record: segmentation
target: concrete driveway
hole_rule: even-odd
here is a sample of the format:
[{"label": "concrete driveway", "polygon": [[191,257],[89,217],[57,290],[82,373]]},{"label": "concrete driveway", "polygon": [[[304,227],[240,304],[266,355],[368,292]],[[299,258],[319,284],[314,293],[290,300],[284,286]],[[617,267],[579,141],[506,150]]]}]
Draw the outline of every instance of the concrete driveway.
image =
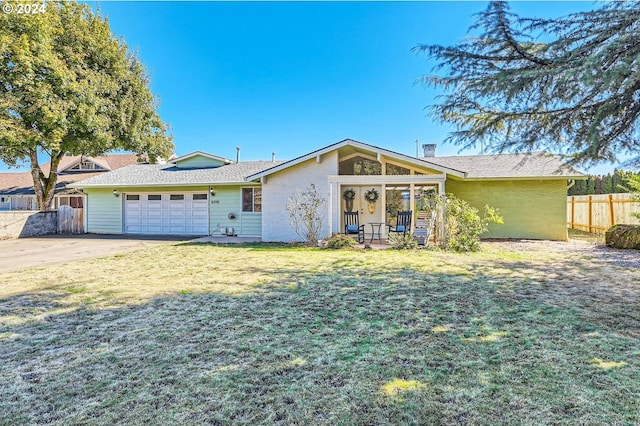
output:
[{"label": "concrete driveway", "polygon": [[195,237],[153,236],[137,236],[83,234],[81,235],[57,235],[9,240],[0,240],[0,271],[11,271],[54,264],[115,254],[125,252],[152,245],[193,239]]}]

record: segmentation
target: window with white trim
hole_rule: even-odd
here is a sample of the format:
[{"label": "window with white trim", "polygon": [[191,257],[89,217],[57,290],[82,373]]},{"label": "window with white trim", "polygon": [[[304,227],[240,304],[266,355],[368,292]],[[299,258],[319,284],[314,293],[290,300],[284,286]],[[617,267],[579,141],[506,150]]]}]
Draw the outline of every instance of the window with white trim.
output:
[{"label": "window with white trim", "polygon": [[261,188],[257,187],[251,188],[242,188],[242,212],[262,212],[262,197]]}]

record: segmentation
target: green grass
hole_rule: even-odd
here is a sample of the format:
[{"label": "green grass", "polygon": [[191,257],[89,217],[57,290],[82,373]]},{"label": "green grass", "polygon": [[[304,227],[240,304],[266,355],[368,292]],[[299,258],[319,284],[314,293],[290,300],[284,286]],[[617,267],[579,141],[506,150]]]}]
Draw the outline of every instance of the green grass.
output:
[{"label": "green grass", "polygon": [[362,424],[640,424],[640,314],[639,310],[640,272],[586,254],[574,255],[561,244],[523,249],[497,243],[484,244],[483,252],[469,255],[424,251],[339,251],[264,245],[230,247],[181,243],[150,247],[123,255],[3,274],[0,284],[0,424],[319,424],[341,425]]}]

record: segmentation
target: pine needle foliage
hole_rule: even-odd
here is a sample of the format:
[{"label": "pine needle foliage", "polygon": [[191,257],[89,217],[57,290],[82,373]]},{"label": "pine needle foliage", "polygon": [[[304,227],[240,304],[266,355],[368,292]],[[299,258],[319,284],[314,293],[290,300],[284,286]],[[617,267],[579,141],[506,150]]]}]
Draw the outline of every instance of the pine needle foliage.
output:
[{"label": "pine needle foliage", "polygon": [[446,140],[468,148],[480,143],[493,152],[532,151],[542,149],[565,155],[572,164],[589,165],[605,161],[615,161],[621,153],[632,157],[627,164],[640,164],[639,116],[640,112],[640,2],[630,1],[608,2],[597,10],[577,13],[556,19],[525,18],[514,15],[505,1],[492,1],[484,12],[478,14],[476,23],[470,28],[470,36],[454,46],[418,45],[413,50],[425,54],[437,63],[429,75],[420,78],[423,83],[446,91],[427,111],[440,122],[454,124],[454,130]]},{"label": "pine needle foliage", "polygon": [[[632,199],[640,203],[640,175],[636,174],[629,174],[625,179],[624,185],[620,186],[625,190],[632,194]],[[632,215],[640,220],[640,212],[632,212]]]}]

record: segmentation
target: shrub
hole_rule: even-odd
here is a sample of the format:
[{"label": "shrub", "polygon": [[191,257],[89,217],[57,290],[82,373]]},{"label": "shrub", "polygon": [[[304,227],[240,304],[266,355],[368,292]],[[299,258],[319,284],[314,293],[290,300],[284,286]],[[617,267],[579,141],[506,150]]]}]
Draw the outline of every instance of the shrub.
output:
[{"label": "shrub", "polygon": [[488,231],[489,222],[499,224],[504,223],[497,209],[485,205],[483,216],[481,218],[479,210],[469,204],[465,201],[451,194],[446,194],[446,237],[445,248],[451,250],[459,252],[476,251],[479,249],[480,236]]},{"label": "shrub", "polygon": [[387,238],[387,242],[393,249],[402,250],[409,250],[416,249],[418,245],[414,238],[412,234],[408,233],[404,234],[400,233],[389,233]]},{"label": "shrub", "polygon": [[291,219],[295,232],[302,240],[311,245],[317,245],[317,244],[322,227],[322,223],[325,203],[325,199],[321,197],[312,183],[304,192],[299,192],[289,197],[288,203],[286,207]]},{"label": "shrub", "polygon": [[[640,175],[635,175],[631,174],[625,178],[624,185],[620,185],[621,188],[630,192],[632,197],[635,201],[640,202]],[[632,212],[631,214],[636,218],[640,219],[640,212]]]},{"label": "shrub", "polygon": [[354,239],[344,234],[334,233],[327,239],[325,248],[335,249],[352,248],[356,243]]}]

